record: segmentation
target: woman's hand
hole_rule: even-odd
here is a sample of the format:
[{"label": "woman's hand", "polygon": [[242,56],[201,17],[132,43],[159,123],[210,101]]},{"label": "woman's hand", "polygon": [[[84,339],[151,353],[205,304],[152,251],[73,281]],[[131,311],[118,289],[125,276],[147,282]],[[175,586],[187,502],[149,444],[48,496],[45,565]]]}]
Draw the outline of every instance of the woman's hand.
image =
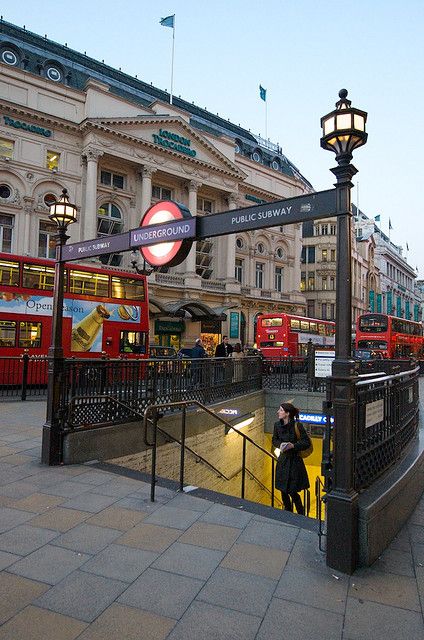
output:
[{"label": "woman's hand", "polygon": [[282,442],[280,446],[281,453],[282,452],[287,451],[294,448],[294,444],[290,442]]}]

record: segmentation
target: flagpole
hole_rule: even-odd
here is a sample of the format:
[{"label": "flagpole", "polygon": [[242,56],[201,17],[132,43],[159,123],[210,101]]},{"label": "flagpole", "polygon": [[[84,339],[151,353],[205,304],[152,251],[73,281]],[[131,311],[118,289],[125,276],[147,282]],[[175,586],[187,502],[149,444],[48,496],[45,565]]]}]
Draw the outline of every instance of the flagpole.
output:
[{"label": "flagpole", "polygon": [[173,103],[173,84],[174,64],[174,55],[175,35],[175,16],[174,14],[173,23],[173,28],[172,49],[171,70],[171,80],[170,101],[170,105],[174,104]]},{"label": "flagpole", "polygon": [[265,99],[265,140],[269,139],[267,137],[267,102]]}]

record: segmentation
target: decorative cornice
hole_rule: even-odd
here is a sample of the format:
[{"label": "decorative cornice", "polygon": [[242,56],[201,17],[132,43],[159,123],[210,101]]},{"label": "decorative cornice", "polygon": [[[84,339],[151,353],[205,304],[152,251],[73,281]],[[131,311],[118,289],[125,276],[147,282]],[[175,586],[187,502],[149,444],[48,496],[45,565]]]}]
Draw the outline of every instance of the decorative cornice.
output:
[{"label": "decorative cornice", "polygon": [[17,116],[30,119],[48,125],[52,128],[59,128],[74,132],[79,132],[79,125],[75,123],[75,124],[60,118],[52,117],[26,107],[18,106],[15,104],[2,100],[0,103],[0,108],[2,112],[11,113]]},{"label": "decorative cornice", "polygon": [[[247,177],[245,173],[218,151],[183,121],[177,118],[170,118],[166,120],[161,120],[161,123],[168,122],[180,125],[188,132],[227,168],[225,169],[208,162],[191,157],[184,157],[184,161],[188,163],[207,168],[212,171],[224,175],[228,175],[240,181]],[[124,132],[111,128],[102,122],[94,121],[90,119],[83,122],[80,126],[80,131],[85,133],[94,129],[147,148],[157,154],[163,156],[171,156],[181,161],[181,154],[168,148],[166,150],[146,140]],[[139,119],[132,119],[126,124],[138,124],[142,126],[152,125],[157,119],[146,122]],[[123,124],[120,119],[111,123],[113,124]]]}]

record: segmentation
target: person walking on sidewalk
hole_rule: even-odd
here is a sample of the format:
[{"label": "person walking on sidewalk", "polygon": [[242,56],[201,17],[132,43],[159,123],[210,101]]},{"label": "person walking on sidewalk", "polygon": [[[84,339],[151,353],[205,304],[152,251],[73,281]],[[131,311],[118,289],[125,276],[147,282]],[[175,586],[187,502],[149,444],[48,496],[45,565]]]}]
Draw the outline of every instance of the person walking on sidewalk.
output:
[{"label": "person walking on sidewalk", "polygon": [[[281,491],[284,510],[293,511],[293,504],[296,508],[297,513],[304,515],[304,508],[299,492],[306,489],[310,486],[305,464],[299,454],[300,451],[308,449],[311,443],[308,435],[302,423],[298,422],[299,410],[291,403],[282,402],[277,413],[279,419],[275,422],[272,440],[273,447],[280,449],[280,454],[276,465],[275,478],[275,487]],[[300,435],[298,439],[296,433],[296,425]]]}]

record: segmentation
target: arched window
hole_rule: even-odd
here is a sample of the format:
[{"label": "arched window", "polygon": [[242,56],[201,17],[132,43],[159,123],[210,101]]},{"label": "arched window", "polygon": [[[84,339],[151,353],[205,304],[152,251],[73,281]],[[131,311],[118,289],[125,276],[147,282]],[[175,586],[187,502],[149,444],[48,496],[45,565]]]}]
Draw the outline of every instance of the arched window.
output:
[{"label": "arched window", "polygon": [[[115,205],[111,203],[105,203],[100,206],[98,210],[97,221],[97,237],[103,237],[122,233],[124,224],[122,218],[121,210]],[[122,254],[111,254],[109,255],[100,256],[100,260],[103,264],[107,264],[115,266],[119,266],[122,261]]]}]

